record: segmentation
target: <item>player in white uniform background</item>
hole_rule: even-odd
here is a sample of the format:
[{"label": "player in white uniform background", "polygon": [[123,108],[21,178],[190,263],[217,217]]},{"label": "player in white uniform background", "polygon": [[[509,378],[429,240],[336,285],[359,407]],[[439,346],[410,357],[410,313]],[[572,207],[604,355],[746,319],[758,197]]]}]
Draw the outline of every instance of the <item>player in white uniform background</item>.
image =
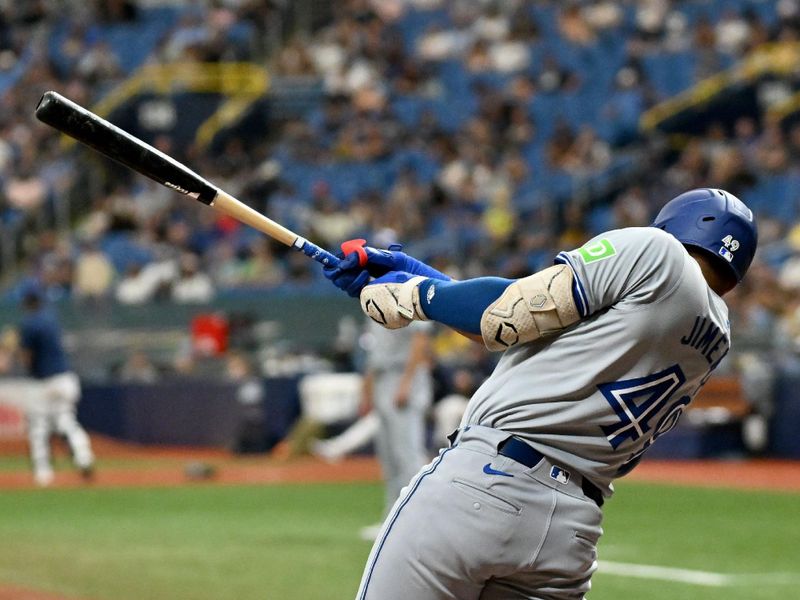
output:
[{"label": "player in white uniform background", "polygon": [[740,200],[722,190],[702,189],[685,193],[666,204],[650,227],[616,230],[601,234],[579,249],[558,254],[554,266],[520,280],[486,277],[457,282],[403,253],[364,248],[361,267],[356,252],[325,274],[335,285],[360,298],[363,311],[388,329],[401,328],[416,320],[436,320],[486,344],[490,350],[505,351],[495,370],[473,396],[452,446],[413,478],[389,514],[368,560],[358,594],[359,599],[471,600],[530,599],[550,600],[584,598],[596,567],[596,545],[601,535],[602,503],[613,494],[612,480],[632,470],[651,443],[674,427],[687,405],[731,347],[728,311],[721,297],[741,281],[755,254],[758,232],[751,212]]},{"label": "player in white uniform background", "polygon": [[45,307],[42,289],[32,288],[25,293],[22,304],[25,313],[19,325],[19,352],[29,377],[16,384],[15,389],[26,409],[31,460],[35,482],[42,487],[50,485],[54,478],[50,452],[51,434],[56,433],[65,438],[71,450],[73,462],[83,478],[88,481],[93,476],[94,458],[89,437],[76,418],[77,404],[80,398],[80,383],[77,374],[71,370],[62,340],[62,332],[54,312]]}]

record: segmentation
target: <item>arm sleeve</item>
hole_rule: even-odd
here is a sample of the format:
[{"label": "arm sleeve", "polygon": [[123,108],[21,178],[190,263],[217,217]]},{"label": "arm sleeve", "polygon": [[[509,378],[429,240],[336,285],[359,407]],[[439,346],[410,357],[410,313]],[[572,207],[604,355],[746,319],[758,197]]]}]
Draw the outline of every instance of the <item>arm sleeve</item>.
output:
[{"label": "arm sleeve", "polygon": [[422,282],[419,287],[421,309],[428,318],[460,331],[477,335],[481,334],[480,322],[485,309],[500,296],[512,280],[496,277],[482,277],[463,281],[444,281],[429,279]]},{"label": "arm sleeve", "polygon": [[643,227],[615,230],[602,234],[576,250],[559,253],[555,260],[557,264],[568,264],[574,272],[573,293],[580,314],[583,318],[612,306],[630,306],[651,303],[669,293],[680,281],[685,263],[686,251],[676,238],[656,228]]}]

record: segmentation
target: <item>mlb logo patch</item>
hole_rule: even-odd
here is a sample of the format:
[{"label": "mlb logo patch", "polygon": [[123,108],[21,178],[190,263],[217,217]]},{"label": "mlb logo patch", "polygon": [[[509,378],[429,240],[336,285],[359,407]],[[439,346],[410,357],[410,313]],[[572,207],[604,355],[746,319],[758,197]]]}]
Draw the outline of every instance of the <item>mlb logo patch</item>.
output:
[{"label": "mlb logo patch", "polygon": [[719,251],[719,255],[723,257],[726,261],[731,262],[732,262],[733,258],[733,254],[726,248],[725,247],[721,247]]},{"label": "mlb logo patch", "polygon": [[569,472],[557,466],[552,466],[550,473],[550,477],[559,483],[564,484],[568,483],[570,476]]}]

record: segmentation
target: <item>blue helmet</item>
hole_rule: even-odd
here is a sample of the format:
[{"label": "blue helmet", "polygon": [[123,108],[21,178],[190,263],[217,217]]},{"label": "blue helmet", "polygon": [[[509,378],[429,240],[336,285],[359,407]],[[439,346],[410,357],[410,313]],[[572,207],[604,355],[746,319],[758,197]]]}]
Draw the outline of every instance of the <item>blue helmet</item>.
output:
[{"label": "blue helmet", "polygon": [[726,266],[737,282],[741,281],[750,266],[756,251],[758,234],[752,211],[740,200],[731,194],[719,189],[696,189],[684,193],[671,200],[661,209],[652,225],[669,233],[685,245],[703,250],[719,259],[719,263]]}]

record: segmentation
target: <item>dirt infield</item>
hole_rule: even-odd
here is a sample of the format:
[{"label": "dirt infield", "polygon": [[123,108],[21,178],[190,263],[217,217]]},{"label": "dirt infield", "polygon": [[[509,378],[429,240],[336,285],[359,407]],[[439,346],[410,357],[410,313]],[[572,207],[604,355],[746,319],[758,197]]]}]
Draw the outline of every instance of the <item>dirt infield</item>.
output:
[{"label": "dirt infield", "polygon": [[[380,466],[372,457],[353,457],[336,464],[329,464],[313,457],[299,457],[287,460],[277,460],[264,455],[241,457],[222,450],[166,447],[147,447],[115,441],[107,438],[94,437],[94,446],[101,462],[94,479],[90,484],[94,487],[114,487],[169,486],[195,484],[199,482],[223,484],[257,484],[323,482],[379,481]],[[791,491],[800,492],[800,462],[775,460],[687,461],[645,461],[627,478],[636,481],[718,487]],[[0,471],[0,489],[19,489],[33,487],[30,472],[19,470]],[[60,470],[53,487],[66,488],[88,485],[77,474],[69,470]],[[24,441],[0,443],[0,456],[25,455]]]},{"label": "dirt infield", "polygon": [[0,600],[78,600],[74,597],[68,597],[43,591],[27,589],[0,584]]},{"label": "dirt infield", "polygon": [[[123,443],[103,438],[93,438],[93,445],[98,458],[98,467],[91,481],[87,483],[77,473],[67,469],[57,471],[52,487],[65,488],[86,486],[99,487],[158,487],[205,483],[230,484],[258,484],[324,482],[379,481],[381,468],[372,457],[354,457],[336,464],[330,464],[309,456],[282,460],[273,459],[266,456],[236,456],[226,451],[201,448],[148,447]],[[0,490],[33,488],[31,473],[25,470],[0,471]],[[24,444],[3,443],[0,447],[0,455],[25,453]]]}]

